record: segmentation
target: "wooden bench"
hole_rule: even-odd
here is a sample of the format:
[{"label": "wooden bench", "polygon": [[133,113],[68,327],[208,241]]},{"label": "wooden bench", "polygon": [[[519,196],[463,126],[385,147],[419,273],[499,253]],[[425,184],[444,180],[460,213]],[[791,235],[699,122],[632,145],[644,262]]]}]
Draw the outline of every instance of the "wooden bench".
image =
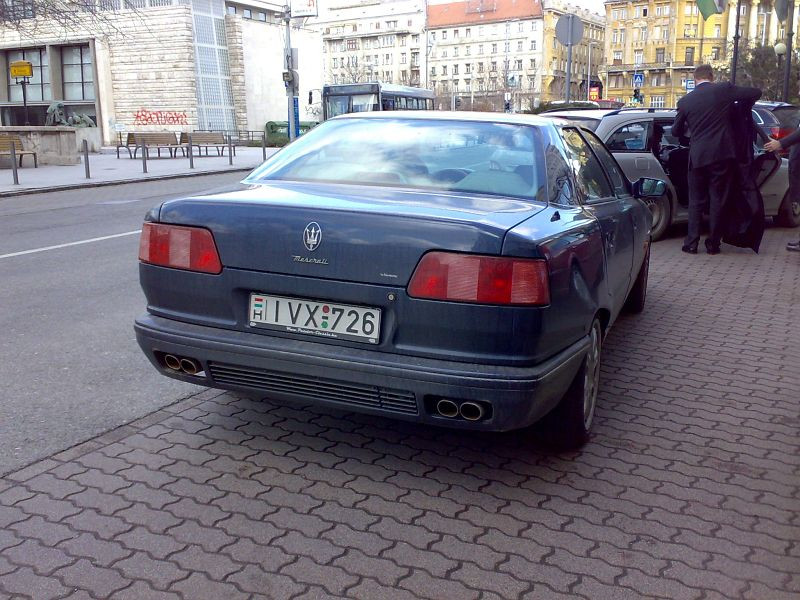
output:
[{"label": "wooden bench", "polygon": [[21,168],[23,155],[32,155],[35,168],[38,168],[38,163],[37,152],[30,150],[24,150],[20,137],[15,135],[0,134],[0,156],[9,156],[10,158],[12,144],[15,152],[15,155],[19,157],[19,165]]},{"label": "wooden bench", "polygon": [[[225,135],[221,132],[207,132],[195,131],[190,134],[181,132],[180,143],[185,149],[189,144],[189,136],[191,135],[192,146],[197,148],[198,156],[201,156],[201,148],[206,148],[206,156],[209,156],[209,148],[216,148],[218,156],[223,156],[227,142]],[[234,157],[236,153],[235,146],[232,146]]]},{"label": "wooden bench", "polygon": [[138,150],[144,143],[149,158],[150,152],[154,147],[157,151],[157,155],[160,159],[160,152],[162,148],[167,149],[171,157],[176,157],[178,149],[182,149],[174,132],[133,132],[125,134],[125,142],[123,143],[123,134],[119,134],[119,142],[116,149],[118,159],[120,148],[126,148],[131,158],[137,158]]}]

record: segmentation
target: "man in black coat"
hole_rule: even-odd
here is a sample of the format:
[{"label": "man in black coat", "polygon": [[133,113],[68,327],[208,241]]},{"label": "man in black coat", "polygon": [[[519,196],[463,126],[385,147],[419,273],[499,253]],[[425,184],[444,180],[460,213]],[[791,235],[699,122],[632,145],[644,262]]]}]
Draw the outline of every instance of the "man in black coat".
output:
[{"label": "man in black coat", "polygon": [[729,83],[713,83],[714,75],[710,65],[699,65],[694,69],[695,90],[680,99],[677,106],[677,115],[672,128],[672,136],[682,137],[690,135],[689,152],[689,219],[688,234],[682,248],[683,252],[696,253],[700,235],[700,228],[704,209],[708,205],[710,231],[705,243],[708,254],[718,254],[723,233],[725,204],[731,193],[731,186],[735,176],[736,153],[732,121],[731,108],[736,101],[752,103],[762,96],[758,88],[737,87]]},{"label": "man in black coat", "polygon": [[[790,197],[794,199],[800,197],[800,129],[780,140],[771,140],[763,146],[767,151],[776,152],[791,147],[789,158],[789,185]],[[800,241],[796,242],[789,242],[787,245],[787,250],[796,252],[800,252]]]}]

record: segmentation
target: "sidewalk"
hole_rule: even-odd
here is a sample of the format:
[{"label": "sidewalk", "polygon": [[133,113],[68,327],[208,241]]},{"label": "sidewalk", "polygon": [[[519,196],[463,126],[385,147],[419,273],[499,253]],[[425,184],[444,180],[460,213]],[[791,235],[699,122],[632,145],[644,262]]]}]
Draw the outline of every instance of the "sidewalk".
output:
[{"label": "sidewalk", "polygon": [[[151,179],[162,179],[231,171],[249,171],[262,162],[262,148],[238,147],[231,166],[227,154],[221,157],[216,154],[194,158],[194,169],[190,169],[189,160],[179,154],[177,158],[159,158],[154,151],[147,162],[148,173],[143,173],[142,158],[130,159],[126,150],[122,149],[118,160],[113,148],[104,148],[102,153],[89,155],[91,179],[85,179],[84,163],[68,166],[45,165],[36,169],[29,165],[29,160],[25,160],[25,166],[18,169],[19,185],[14,185],[11,167],[0,168],[0,197],[38,192],[106,185]],[[276,152],[278,148],[267,148],[267,158]],[[169,153],[162,151],[162,157]]]}]

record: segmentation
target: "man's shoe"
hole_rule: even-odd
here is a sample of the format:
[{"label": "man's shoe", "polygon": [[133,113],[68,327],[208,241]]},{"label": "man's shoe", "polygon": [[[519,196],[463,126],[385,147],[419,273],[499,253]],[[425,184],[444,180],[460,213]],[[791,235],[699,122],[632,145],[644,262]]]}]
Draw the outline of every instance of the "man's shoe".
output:
[{"label": "man's shoe", "polygon": [[720,254],[720,246],[718,245],[714,245],[707,239],[706,238],[705,243],[706,249],[708,254],[711,255],[715,255]]},{"label": "man's shoe", "polygon": [[698,252],[696,243],[695,245],[683,245],[681,249],[683,253],[696,254]]},{"label": "man's shoe", "polygon": [[800,252],[800,241],[796,242],[789,242],[786,247],[787,251],[798,252]]}]

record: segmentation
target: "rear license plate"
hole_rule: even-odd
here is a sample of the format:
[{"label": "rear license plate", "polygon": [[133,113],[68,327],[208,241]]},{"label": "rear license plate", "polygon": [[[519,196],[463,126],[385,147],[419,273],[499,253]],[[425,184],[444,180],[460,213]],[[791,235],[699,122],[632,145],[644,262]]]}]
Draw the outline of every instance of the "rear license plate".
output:
[{"label": "rear license plate", "polygon": [[381,310],[379,309],[294,298],[282,297],[252,293],[249,302],[249,318],[250,326],[328,338],[354,341],[377,344],[380,336],[380,326]]}]

